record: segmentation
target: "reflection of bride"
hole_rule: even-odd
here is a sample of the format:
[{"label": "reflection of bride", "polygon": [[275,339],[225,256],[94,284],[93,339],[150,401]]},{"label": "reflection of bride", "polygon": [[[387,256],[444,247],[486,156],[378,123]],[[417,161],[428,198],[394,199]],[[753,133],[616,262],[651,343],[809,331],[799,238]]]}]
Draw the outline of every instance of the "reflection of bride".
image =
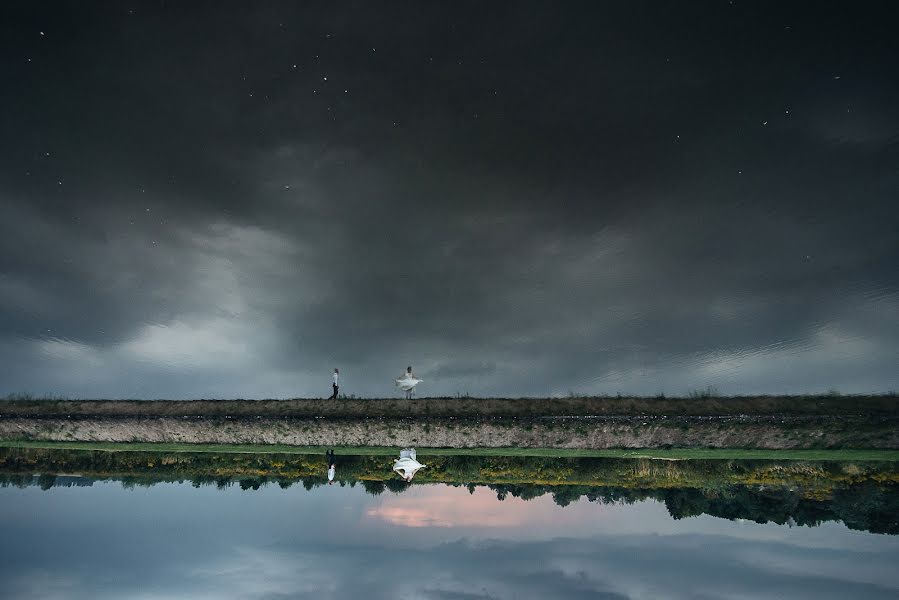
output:
[{"label": "reflection of bride", "polygon": [[410,482],[417,471],[427,466],[420,463],[416,460],[416,452],[414,448],[405,448],[400,453],[400,458],[394,462],[393,470],[402,476],[405,481]]}]

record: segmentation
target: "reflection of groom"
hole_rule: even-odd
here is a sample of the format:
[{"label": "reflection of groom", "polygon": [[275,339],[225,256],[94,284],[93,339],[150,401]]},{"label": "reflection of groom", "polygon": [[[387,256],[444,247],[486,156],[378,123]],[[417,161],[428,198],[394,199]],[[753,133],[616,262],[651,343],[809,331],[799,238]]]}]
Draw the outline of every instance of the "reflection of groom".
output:
[{"label": "reflection of groom", "polygon": [[333,449],[329,449],[326,453],[326,457],[328,466],[328,470],[327,472],[329,485],[332,485],[336,474],[336,462],[334,453]]}]

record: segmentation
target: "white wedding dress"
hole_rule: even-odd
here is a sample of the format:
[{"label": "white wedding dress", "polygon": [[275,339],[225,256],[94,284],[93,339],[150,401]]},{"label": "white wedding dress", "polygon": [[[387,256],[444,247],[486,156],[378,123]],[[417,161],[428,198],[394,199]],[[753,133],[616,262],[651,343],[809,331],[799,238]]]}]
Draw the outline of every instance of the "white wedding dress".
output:
[{"label": "white wedding dress", "polygon": [[424,380],[418,379],[420,378],[404,376],[395,380],[397,386],[403,391],[407,392],[413,390],[417,385]]},{"label": "white wedding dress", "polygon": [[401,451],[399,459],[395,460],[393,470],[401,475],[406,481],[410,481],[418,470],[427,466],[420,463],[416,460],[416,453],[414,448],[408,448]]}]

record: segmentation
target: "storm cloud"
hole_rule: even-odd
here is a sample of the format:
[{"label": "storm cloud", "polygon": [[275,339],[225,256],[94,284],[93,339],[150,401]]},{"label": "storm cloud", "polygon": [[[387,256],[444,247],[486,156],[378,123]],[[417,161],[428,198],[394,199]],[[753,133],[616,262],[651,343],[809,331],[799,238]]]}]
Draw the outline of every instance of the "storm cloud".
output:
[{"label": "storm cloud", "polygon": [[411,363],[431,395],[679,394],[712,385],[725,394],[895,391],[899,350],[899,203],[899,86],[891,59],[899,50],[880,8],[713,2],[687,6],[502,3],[412,7],[370,2],[318,8],[284,3],[209,5],[147,2],[127,5],[15,3],[0,8],[3,84],[0,94],[0,309],[0,391],[87,397],[291,397],[330,394],[330,370],[341,367],[343,392],[367,397],[393,394],[392,379]]}]

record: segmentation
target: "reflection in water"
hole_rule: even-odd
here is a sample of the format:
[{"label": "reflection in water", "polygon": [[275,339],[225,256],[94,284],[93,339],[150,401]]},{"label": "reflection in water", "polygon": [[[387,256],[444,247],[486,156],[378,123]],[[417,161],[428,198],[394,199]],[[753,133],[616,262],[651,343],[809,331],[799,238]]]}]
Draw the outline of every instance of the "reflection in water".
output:
[{"label": "reflection in water", "polygon": [[416,461],[416,450],[413,448],[406,448],[401,450],[399,458],[394,462],[393,471],[397,473],[407,482],[411,482],[416,473],[426,466]]},{"label": "reflection in water", "polygon": [[[549,498],[543,497],[541,501],[527,501],[516,499],[498,503],[496,494],[486,486],[474,486],[470,489],[446,487],[441,485],[422,485],[402,494],[389,496],[367,510],[367,517],[398,526],[415,528],[422,527],[498,529],[546,527],[551,524],[555,528],[568,528],[584,516],[581,511],[564,510],[550,510]],[[602,507],[592,507],[596,511],[601,511]]]},{"label": "reflection in water", "polygon": [[[698,597],[893,598],[899,593],[895,564],[899,557],[899,537],[851,530],[897,532],[897,467],[892,463],[827,463],[799,461],[679,461],[431,456],[411,486],[392,474],[393,456],[348,456],[338,450],[338,485],[328,486],[321,454],[303,455],[0,450],[0,578],[5,596],[12,598],[354,598],[694,598]],[[403,555],[404,577],[395,577],[396,556]]]},{"label": "reflection in water", "polygon": [[[492,510],[481,500],[477,511],[450,515],[451,510],[462,510],[456,502],[425,494],[426,504],[399,502],[374,507],[367,513],[397,525],[450,527],[460,522],[516,525],[498,502],[517,497],[526,501],[548,495],[558,507],[566,507],[580,499],[600,505],[629,505],[652,499],[663,504],[673,519],[704,515],[783,525],[816,526],[829,521],[842,521],[849,529],[899,535],[899,464],[892,462],[865,462],[746,460],[690,460],[672,461],[641,459],[474,456],[429,456],[427,469],[420,472],[415,484],[440,483],[466,488],[470,496],[478,489],[490,490]],[[390,476],[402,460],[421,466],[410,448],[397,461],[381,455],[341,455],[339,478],[334,467],[337,461],[332,450],[326,454],[325,471],[319,455],[287,454],[175,453],[79,451],[39,449],[0,449],[0,485],[48,488],[90,485],[93,480],[117,480],[127,488],[188,480],[195,486],[238,487],[243,490],[257,490],[271,485],[286,489],[298,484],[308,491],[328,483],[362,487],[369,495],[378,496],[387,491],[400,495],[409,489],[409,480]],[[411,466],[406,475],[419,470]],[[439,513],[443,502],[450,503]]]},{"label": "reflection in water", "polygon": [[336,476],[336,458],[333,449],[331,449],[326,452],[327,476],[329,485],[332,485]]}]

